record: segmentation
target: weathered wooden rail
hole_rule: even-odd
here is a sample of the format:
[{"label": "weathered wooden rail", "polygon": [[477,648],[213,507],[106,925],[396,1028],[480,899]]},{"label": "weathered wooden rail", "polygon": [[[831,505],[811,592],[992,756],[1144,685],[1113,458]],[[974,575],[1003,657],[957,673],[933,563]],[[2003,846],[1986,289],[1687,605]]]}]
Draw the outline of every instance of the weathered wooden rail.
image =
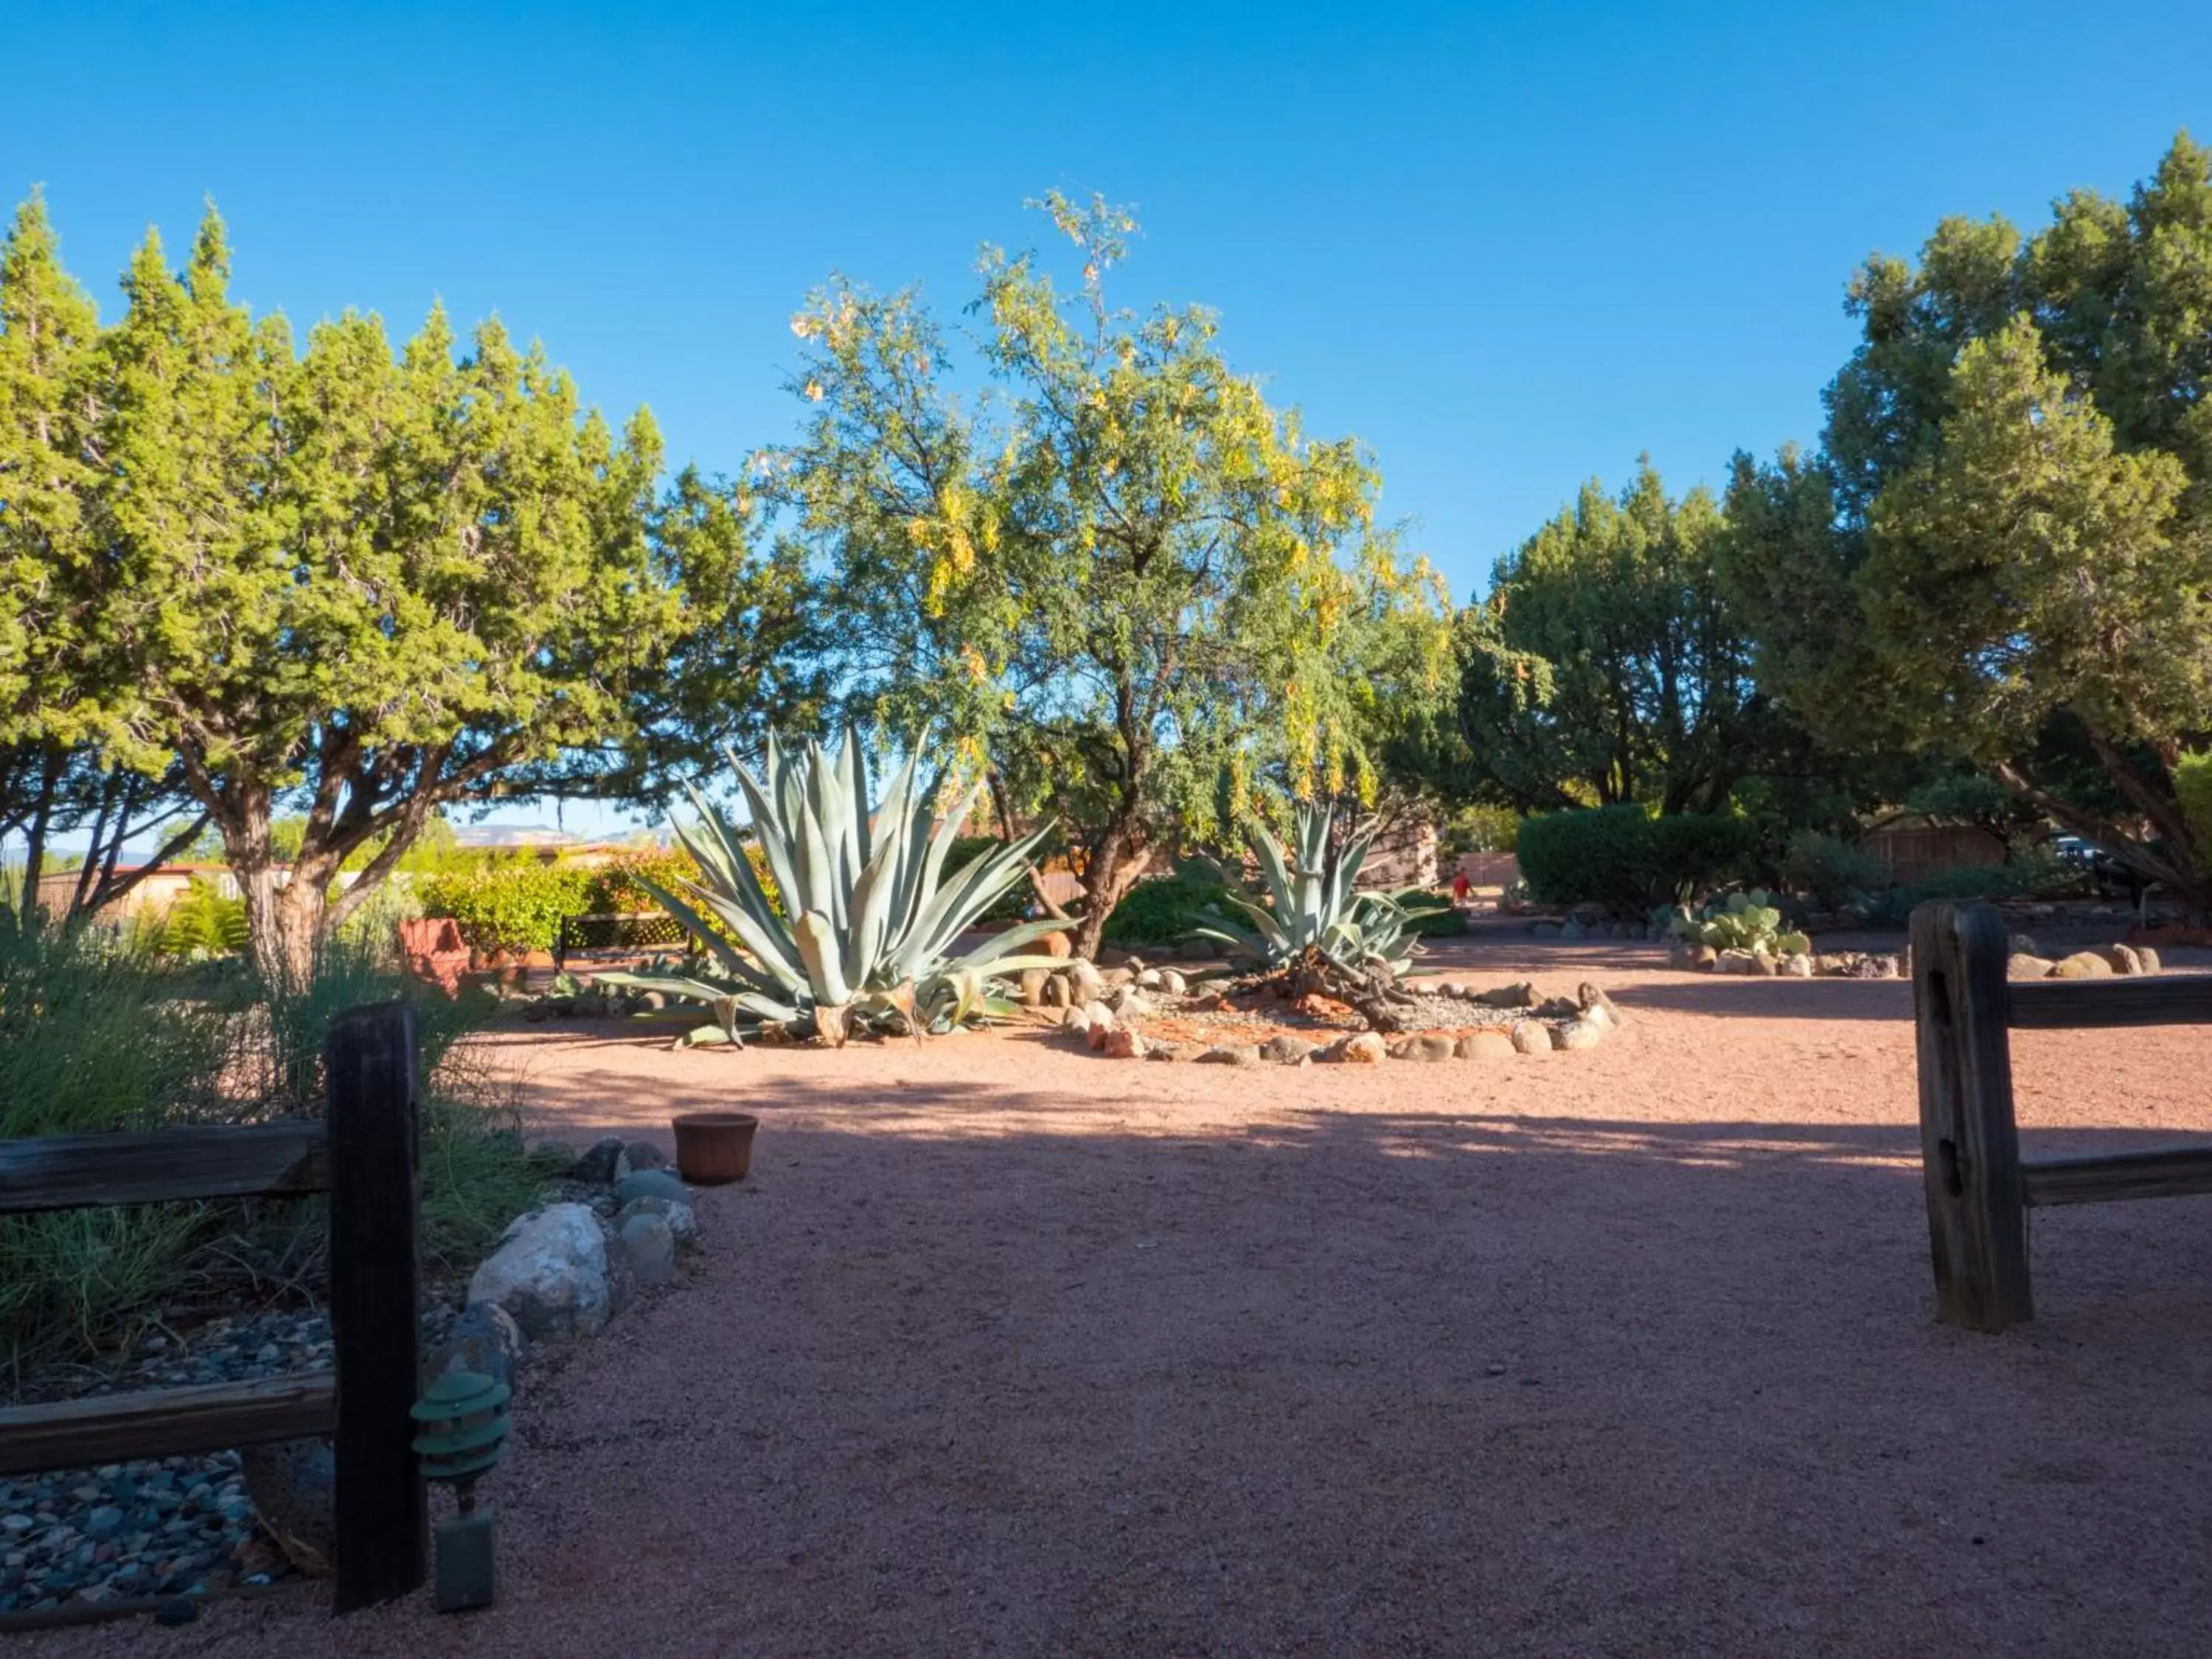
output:
[{"label": "weathered wooden rail", "polygon": [[1934,903],[1915,910],[1911,923],[1923,1170],[1939,1319],[1978,1331],[1996,1332],[2033,1317],[2027,1216],[2032,1207],[2212,1193],[2212,1144],[2026,1159],[2020,1153],[2011,1073],[2010,1030],[2212,1024],[2212,975],[2007,982],[2010,929],[1992,907]]},{"label": "weathered wooden rail", "polygon": [[328,1434],[335,1438],[334,1610],[344,1613],[418,1588],[426,1572],[427,1503],[414,1452],[409,1409],[417,1396],[420,1296],[416,1029],[411,1010],[397,1002],[353,1009],[335,1020],[325,1047],[326,1121],[0,1141],[0,1214],[209,1199],[329,1194],[333,1370],[213,1385],[173,1388],[0,1409],[0,1475],[173,1455]]}]

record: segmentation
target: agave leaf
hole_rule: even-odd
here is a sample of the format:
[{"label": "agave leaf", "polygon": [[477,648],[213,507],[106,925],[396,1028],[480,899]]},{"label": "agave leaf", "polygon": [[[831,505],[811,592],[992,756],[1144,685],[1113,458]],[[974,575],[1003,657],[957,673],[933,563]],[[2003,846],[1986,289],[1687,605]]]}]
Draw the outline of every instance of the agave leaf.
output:
[{"label": "agave leaf", "polygon": [[753,825],[773,877],[783,898],[787,915],[795,916],[805,908],[798,881],[793,851],[786,824],[763,790],[732,757],[733,769],[752,817]]},{"label": "agave leaf", "polygon": [[842,974],[835,929],[827,916],[818,910],[808,910],[798,917],[793,928],[805,963],[817,1010],[823,1006],[842,1006],[851,1000],[851,991]]},{"label": "agave leaf", "polygon": [[714,1024],[707,1024],[692,1028],[678,1038],[678,1046],[684,1048],[720,1045],[744,1046],[735,1034],[721,1026]]},{"label": "agave leaf", "polygon": [[686,883],[696,895],[708,904],[762,961],[757,969],[718,934],[693,906],[659,883],[641,875],[638,882],[708,950],[732,976],[764,991],[775,989],[780,976],[788,972],[755,944],[750,933],[760,931],[748,916],[720,901],[717,895],[695,883]]},{"label": "agave leaf", "polygon": [[[1061,919],[1048,917],[1018,924],[994,935],[989,941],[962,958],[966,963],[979,966],[994,960],[999,957],[1060,929],[1066,925]],[[1063,963],[1065,958],[1044,957],[1040,959]]]}]

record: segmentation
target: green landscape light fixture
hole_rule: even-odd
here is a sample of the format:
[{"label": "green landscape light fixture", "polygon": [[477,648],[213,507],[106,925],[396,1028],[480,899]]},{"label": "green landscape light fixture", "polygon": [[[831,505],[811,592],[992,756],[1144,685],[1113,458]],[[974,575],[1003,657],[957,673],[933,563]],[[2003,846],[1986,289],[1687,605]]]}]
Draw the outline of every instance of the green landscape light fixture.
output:
[{"label": "green landscape light fixture", "polygon": [[492,1514],[476,1509],[474,1483],[497,1465],[510,1425],[506,1408],[511,1395],[510,1385],[475,1372],[453,1370],[434,1380],[410,1413],[422,1428],[412,1442],[424,1479],[449,1483],[454,1487],[459,1513],[435,1528],[435,1606],[443,1613],[489,1606],[496,1595]]}]

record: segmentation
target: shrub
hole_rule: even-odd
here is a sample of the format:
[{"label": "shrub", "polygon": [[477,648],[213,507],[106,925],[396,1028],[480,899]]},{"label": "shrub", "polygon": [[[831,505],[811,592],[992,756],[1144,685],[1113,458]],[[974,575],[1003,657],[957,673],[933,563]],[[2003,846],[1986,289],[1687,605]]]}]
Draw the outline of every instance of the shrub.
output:
[{"label": "shrub", "polygon": [[1752,854],[1756,833],[1747,821],[1714,815],[1653,816],[1641,805],[1626,805],[1556,813],[1522,821],[1515,845],[1518,863],[1533,897],[1554,906],[1595,902],[1623,915],[1641,915],[1654,903],[1670,897],[1686,898],[1725,879]]},{"label": "shrub", "polygon": [[1782,909],[1769,902],[1766,892],[1756,890],[1735,893],[1709,905],[1693,916],[1677,911],[1670,925],[1676,936],[1720,950],[1745,950],[1772,956],[1791,956],[1810,951],[1810,942],[1803,933],[1784,930]]},{"label": "shrub", "polygon": [[1467,933],[1471,927],[1468,916],[1445,896],[1418,890],[1400,896],[1405,907],[1405,925],[1407,932],[1415,937],[1426,938],[1455,936]]},{"label": "shrub", "polygon": [[1801,830],[1790,836],[1784,864],[1784,880],[1793,890],[1806,894],[1820,909],[1838,910],[1886,885],[1887,871],[1881,861],[1838,836],[1810,830]]},{"label": "shrub", "polygon": [[[999,896],[981,914],[981,921],[1010,924],[1022,919],[1034,899],[1034,891],[1026,877]],[[1004,844],[1000,838],[994,836],[958,836],[949,849],[945,865],[948,878],[978,858]]]},{"label": "shrub", "polygon": [[1127,893],[1109,916],[1103,930],[1104,939],[1116,945],[1170,946],[1189,936],[1194,929],[1234,910],[1226,902],[1234,890],[1224,883],[1194,875],[1180,874],[1139,883]]},{"label": "shrub", "polygon": [[526,854],[422,878],[419,888],[425,915],[453,917],[470,945],[486,951],[545,951],[553,948],[562,917],[592,911],[599,872],[581,866],[549,863]]},{"label": "shrub", "polygon": [[159,948],[163,954],[193,961],[242,952],[248,941],[248,926],[243,898],[227,898],[211,884],[197,876],[191,878],[186,892],[172,904],[163,919],[159,936]]},{"label": "shrub", "polygon": [[[40,1136],[258,1121],[274,1114],[320,1109],[319,1051],[331,1017],[346,1007],[404,995],[415,1004],[425,1084],[422,1121],[425,1261],[434,1272],[462,1273],[532,1200],[542,1175],[525,1154],[512,1085],[457,1042],[487,1012],[483,1001],[453,1002],[338,945],[325,951],[314,980],[302,993],[272,1005],[240,974],[218,980],[225,1001],[198,993],[210,975],[179,970],[88,930],[22,936],[0,927],[0,1137]],[[130,1340],[177,1295],[242,1303],[289,1291],[323,1257],[324,1206],[311,1200],[295,1204],[171,1203],[0,1218],[0,1374]]]}]

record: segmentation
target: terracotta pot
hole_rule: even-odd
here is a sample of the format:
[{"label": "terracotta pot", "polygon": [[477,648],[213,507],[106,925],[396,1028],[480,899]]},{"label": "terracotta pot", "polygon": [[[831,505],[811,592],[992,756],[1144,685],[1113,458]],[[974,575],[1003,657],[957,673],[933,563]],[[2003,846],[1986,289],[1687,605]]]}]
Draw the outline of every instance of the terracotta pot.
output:
[{"label": "terracotta pot", "polygon": [[686,1182],[703,1187],[741,1182],[749,1172],[754,1134],[759,1125],[757,1116],[732,1111],[711,1111],[679,1115],[672,1119],[678,1173]]}]

